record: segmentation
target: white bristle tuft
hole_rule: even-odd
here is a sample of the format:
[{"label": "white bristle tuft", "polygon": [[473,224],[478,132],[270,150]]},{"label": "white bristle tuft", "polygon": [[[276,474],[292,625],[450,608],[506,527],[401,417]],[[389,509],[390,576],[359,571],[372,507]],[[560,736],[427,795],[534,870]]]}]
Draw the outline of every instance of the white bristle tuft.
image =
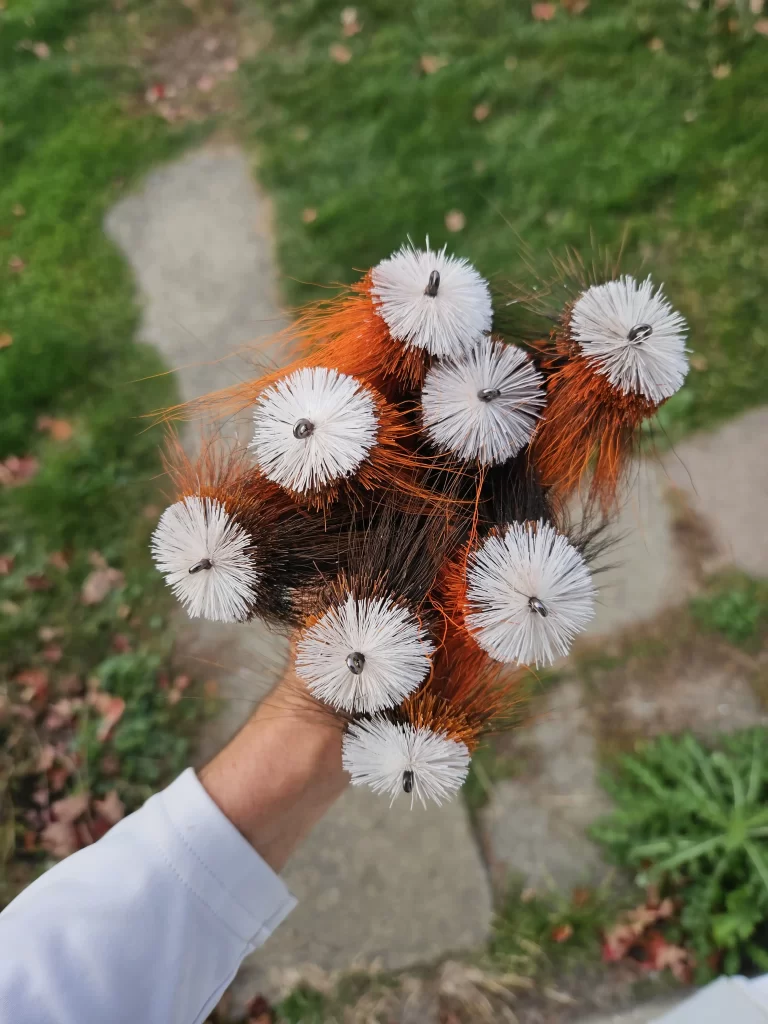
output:
[{"label": "white bristle tuft", "polygon": [[294,372],[267,389],[257,403],[254,414],[254,433],[251,445],[260,468],[269,479],[288,489],[302,493],[325,487],[354,473],[375,446],[378,430],[376,407],[372,394],[353,377],[325,368],[304,368]]},{"label": "white bristle tuft", "polygon": [[682,386],[688,370],[685,342],[687,327],[686,321],[665,298],[661,286],[655,291],[650,277],[640,284],[632,276],[622,276],[619,280],[589,287],[573,305],[570,316],[570,327],[573,338],[579,343],[584,354],[609,381],[624,394],[637,393],[657,404],[670,397]]},{"label": "white bristle tuft", "polygon": [[388,598],[356,599],[350,594],[344,603],[328,611],[304,633],[297,646],[296,670],[314,696],[335,708],[351,712],[370,712],[399,705],[427,676],[434,647],[414,615]]},{"label": "white bristle tuft", "polygon": [[[191,617],[199,617],[222,622],[240,622],[248,618],[259,574],[253,564],[251,553],[254,544],[247,532],[233,520],[221,503],[211,498],[186,497],[165,510],[152,537],[151,550],[156,565],[175,595]],[[210,566],[194,569],[206,559]]]},{"label": "white bristle tuft", "polygon": [[[444,733],[436,733],[425,727],[415,727],[410,724],[396,724],[382,716],[374,716],[370,721],[362,720],[351,724],[343,740],[342,762],[344,769],[350,774],[353,785],[369,785],[374,792],[389,795],[392,804],[401,792],[410,792],[411,804],[417,799],[425,806],[428,799],[440,804],[454,795],[466,779],[470,761],[470,753],[465,743],[450,738]],[[409,790],[404,787],[405,773],[410,773]]]},{"label": "white bristle tuft", "polygon": [[565,656],[575,635],[593,618],[595,593],[590,572],[580,552],[550,525],[540,521],[536,523],[512,523],[500,534],[490,535],[471,558],[467,574],[467,600],[471,611],[466,617],[467,624],[479,645],[498,662],[539,666],[553,663],[558,656]]},{"label": "white bristle tuft", "polygon": [[487,283],[467,260],[447,255],[445,247],[439,251],[430,251],[428,239],[426,250],[416,249],[409,243],[372,269],[372,297],[393,338],[437,356],[457,358],[469,351],[491,329],[492,311],[490,291]]},{"label": "white bristle tuft", "polygon": [[488,466],[505,462],[520,452],[529,441],[545,401],[543,378],[524,351],[512,345],[483,338],[471,352],[461,360],[436,363],[428,372],[422,393],[422,404],[426,435],[439,449],[450,452],[462,460],[475,460]]}]

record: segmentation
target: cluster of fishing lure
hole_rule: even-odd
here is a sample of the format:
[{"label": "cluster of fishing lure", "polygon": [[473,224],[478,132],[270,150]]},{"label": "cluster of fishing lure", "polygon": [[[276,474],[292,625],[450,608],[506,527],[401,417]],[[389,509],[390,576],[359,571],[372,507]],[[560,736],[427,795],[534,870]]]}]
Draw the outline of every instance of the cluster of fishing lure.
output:
[{"label": "cluster of fishing lure", "polygon": [[[648,278],[587,274],[575,259],[559,265],[549,285],[524,294],[493,298],[489,285],[469,262],[429,248],[405,246],[339,296],[301,310],[290,331],[294,360],[283,369],[205,397],[185,410],[218,418],[249,408],[254,422],[249,448],[224,452],[211,443],[193,463],[176,447],[168,460],[178,499],[163,513],[151,543],[156,565],[190,615],[234,623],[257,618],[298,634],[296,672],[314,698],[332,710],[344,729],[343,764],[355,784],[366,784],[377,792],[439,802],[460,788],[481,735],[513,721],[526,667],[545,667],[563,655],[593,616],[595,594],[590,567],[599,546],[599,531],[584,525],[609,518],[641,424],[680,387],[686,374],[685,322]],[[586,511],[578,528],[571,527],[565,509],[577,492]]]}]

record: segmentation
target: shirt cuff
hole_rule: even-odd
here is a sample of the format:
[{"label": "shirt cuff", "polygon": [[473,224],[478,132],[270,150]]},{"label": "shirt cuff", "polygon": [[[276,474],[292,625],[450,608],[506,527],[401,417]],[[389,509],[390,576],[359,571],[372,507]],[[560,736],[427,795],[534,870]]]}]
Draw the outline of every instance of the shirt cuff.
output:
[{"label": "shirt cuff", "polygon": [[297,901],[279,877],[259,855],[208,795],[193,770],[189,768],[164,790],[149,800],[141,813],[154,819],[150,833],[160,846],[167,863],[218,919],[252,950],[262,945],[293,909]]}]

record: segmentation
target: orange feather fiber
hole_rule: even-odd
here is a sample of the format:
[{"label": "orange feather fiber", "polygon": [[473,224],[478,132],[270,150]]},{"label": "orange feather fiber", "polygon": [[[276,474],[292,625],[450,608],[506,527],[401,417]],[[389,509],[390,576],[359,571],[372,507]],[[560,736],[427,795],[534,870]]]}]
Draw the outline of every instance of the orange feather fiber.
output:
[{"label": "orange feather fiber", "polygon": [[416,728],[427,728],[436,733],[444,733],[450,738],[465,743],[471,753],[484,735],[511,727],[519,721],[521,708],[527,697],[527,691],[523,684],[528,674],[525,670],[511,668],[492,661],[465,632],[449,624],[441,647],[434,656],[431,676],[425,686],[404,702],[400,710],[401,720],[406,721]]},{"label": "orange feather fiber", "polygon": [[509,295],[498,298],[497,326],[508,340],[526,345],[546,377],[547,404],[530,445],[530,454],[544,485],[564,500],[578,492],[585,506],[596,508],[607,518],[617,510],[633,457],[639,451],[639,429],[681,385],[687,371],[684,340],[686,323],[648,278],[641,282],[621,272],[617,261],[598,251],[591,263],[571,250],[562,258],[553,258],[554,274],[537,276],[536,286],[514,288]]}]

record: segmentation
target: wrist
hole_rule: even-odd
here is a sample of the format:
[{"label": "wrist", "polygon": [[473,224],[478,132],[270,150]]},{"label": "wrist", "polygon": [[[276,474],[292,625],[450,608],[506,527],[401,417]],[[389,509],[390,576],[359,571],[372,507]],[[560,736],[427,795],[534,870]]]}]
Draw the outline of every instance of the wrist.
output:
[{"label": "wrist", "polygon": [[268,864],[276,871],[281,870],[291,853],[347,786],[348,778],[341,765],[342,724],[335,716],[312,701],[294,679],[280,684],[235,737],[199,774],[201,783],[214,801]]}]

